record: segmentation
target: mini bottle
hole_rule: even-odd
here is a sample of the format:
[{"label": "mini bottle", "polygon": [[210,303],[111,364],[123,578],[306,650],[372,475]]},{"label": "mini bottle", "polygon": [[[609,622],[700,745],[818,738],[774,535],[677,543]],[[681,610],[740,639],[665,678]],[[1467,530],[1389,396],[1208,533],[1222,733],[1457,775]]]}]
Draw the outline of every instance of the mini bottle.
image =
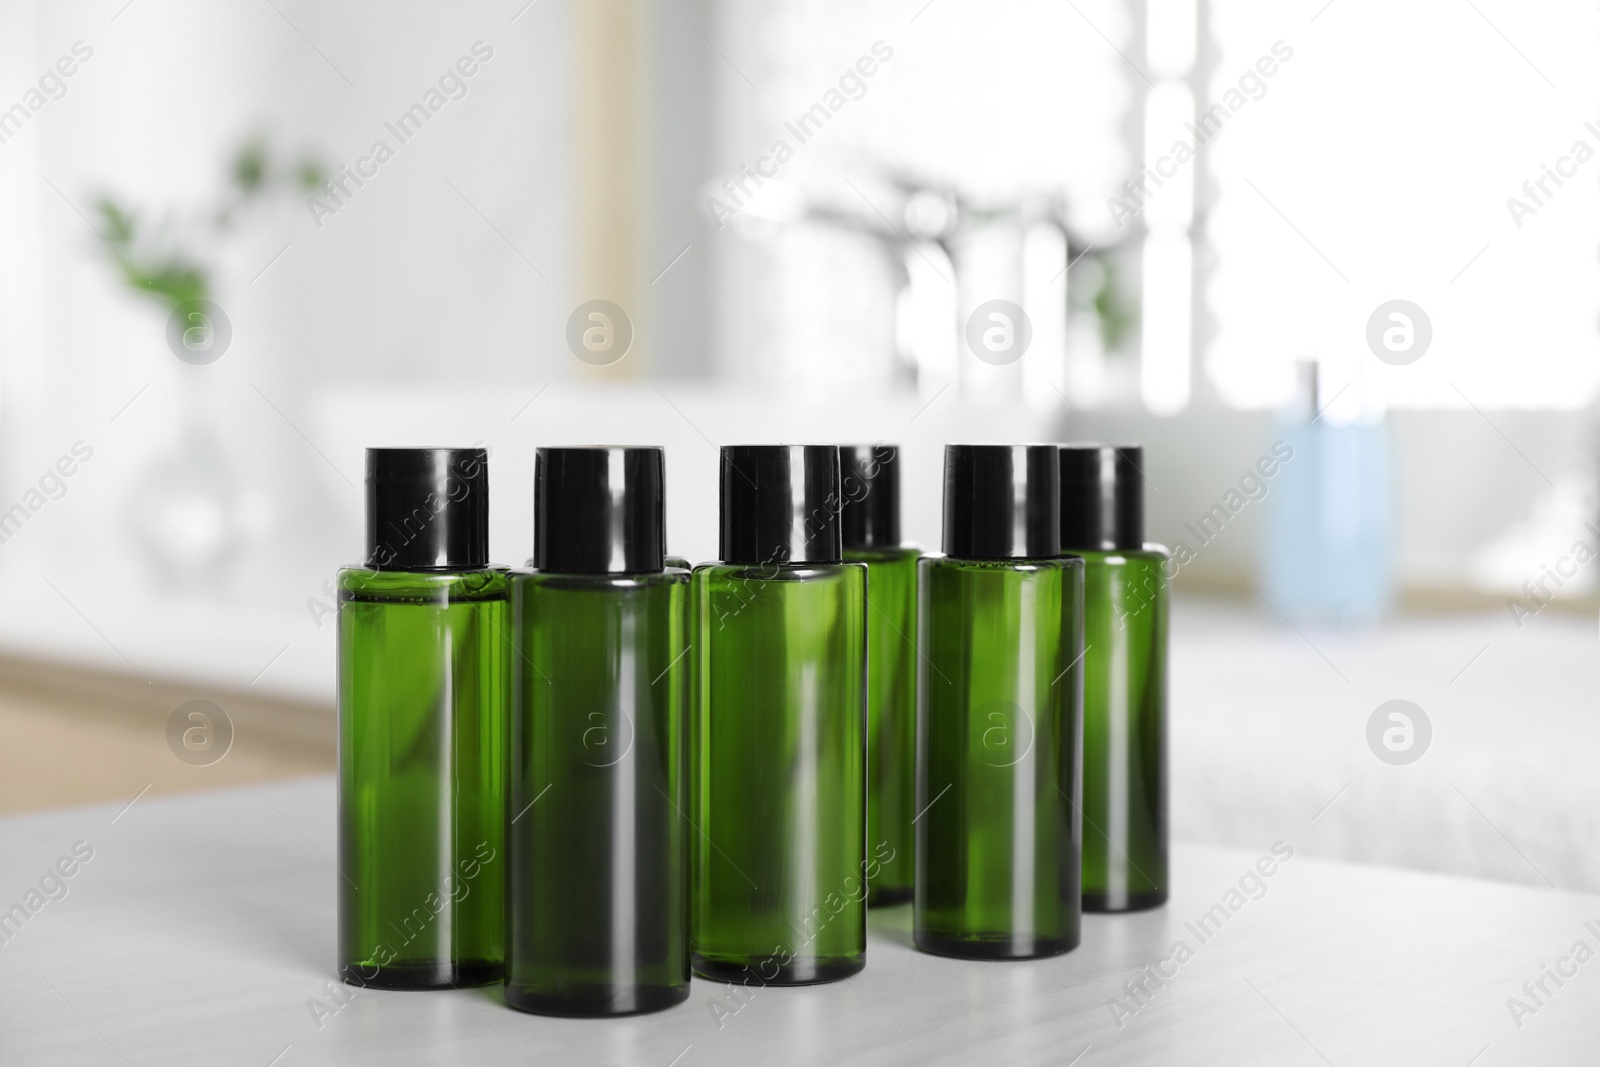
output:
[{"label": "mini bottle", "polygon": [[1102,446],[1090,444],[1061,447],[1061,522],[1063,549],[1085,560],[1084,628],[1083,907],[1088,912],[1122,912],[1160,906],[1168,895],[1168,837],[1166,731],[1167,586],[1168,553],[1161,545],[1143,543],[1142,449],[1138,446]]},{"label": "mini bottle", "polygon": [[901,544],[898,448],[881,445],[840,446],[844,497],[841,526],[845,559],[866,563],[868,574],[867,826],[869,906],[894,905],[912,900],[916,693],[916,597],[918,548]]},{"label": "mini bottle", "polygon": [[584,1016],[620,1015],[663,1009],[689,996],[685,838],[684,714],[689,667],[685,653],[687,571],[664,568],[664,458],[655,447],[538,448],[535,472],[535,548],[530,570],[512,574],[513,657],[509,795],[506,1001],[513,1008],[546,1014]]},{"label": "mini bottle", "polygon": [[727,446],[721,452],[720,562],[695,567],[691,583],[694,682],[691,747],[693,850],[692,961],[698,975],[754,987],[816,983],[846,978],[864,967],[866,924],[865,768],[867,567],[843,561],[838,515],[841,502],[840,452],[836,446]]},{"label": "mini bottle", "polygon": [[914,944],[925,951],[966,958],[1016,959],[1062,954],[1079,944],[1081,820],[1078,816],[1083,562],[1059,556],[1059,474],[1057,446],[948,445],[945,457],[943,556],[920,560],[919,694],[917,732]]},{"label": "mini bottle", "polygon": [[396,448],[366,450],[366,566],[343,569],[339,576],[339,964],[342,980],[355,985],[393,989],[447,988],[500,981],[503,964],[507,588],[506,574],[488,564],[488,458],[484,449]]}]

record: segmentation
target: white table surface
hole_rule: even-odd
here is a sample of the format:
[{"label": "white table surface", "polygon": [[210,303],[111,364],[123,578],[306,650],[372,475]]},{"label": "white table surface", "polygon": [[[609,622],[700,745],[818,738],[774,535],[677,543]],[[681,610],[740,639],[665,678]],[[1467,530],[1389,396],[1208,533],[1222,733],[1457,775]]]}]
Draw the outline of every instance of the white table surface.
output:
[{"label": "white table surface", "polygon": [[[1600,957],[1587,961],[1518,1026],[1505,1002],[1582,940],[1600,952],[1600,897],[1295,856],[1203,944],[1185,927],[1224,896],[1272,842],[1253,850],[1178,845],[1169,907],[1132,917],[1087,917],[1082,947],[1062,958],[1027,963],[968,963],[922,955],[909,947],[909,907],[871,913],[867,969],[848,983],[759,991],[719,1025],[711,1003],[733,1004],[728,987],[696,980],[688,1003],[662,1013],[618,1020],[570,1021],[524,1015],[505,1008],[494,990],[435,993],[362,992],[318,1027],[308,1003],[334,974],[334,784],[327,778],[234,790],[39,813],[0,820],[0,909],[19,901],[57,859],[83,840],[95,853],[0,951],[0,1064],[258,1065],[346,1064],[601,1065],[993,1063],[998,1064],[1435,1064],[1592,1063],[1600,1060]],[[1194,953],[1119,1029],[1107,1005],[1126,982],[1181,938]],[[1285,812],[1281,837],[1292,844],[1305,819]]]}]

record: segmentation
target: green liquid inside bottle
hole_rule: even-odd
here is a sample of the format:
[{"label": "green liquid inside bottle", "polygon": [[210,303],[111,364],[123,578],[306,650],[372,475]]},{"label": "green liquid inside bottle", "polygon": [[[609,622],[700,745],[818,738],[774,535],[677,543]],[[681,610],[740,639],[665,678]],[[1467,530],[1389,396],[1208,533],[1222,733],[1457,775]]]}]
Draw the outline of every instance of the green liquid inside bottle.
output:
[{"label": "green liquid inside bottle", "polygon": [[502,976],[503,948],[507,608],[505,575],[492,569],[453,573],[411,573],[348,568],[339,575],[339,963],[342,979],[354,985],[401,989],[440,988],[496,982]]},{"label": "green liquid inside bottle", "polygon": [[689,667],[685,653],[687,573],[676,571],[628,576],[518,573],[512,579],[517,654],[513,662],[509,844],[511,857],[506,1000],[513,1007],[552,1015],[615,1015],[657,1010],[678,1003],[689,994],[684,749],[684,715]]},{"label": "green liquid inside bottle", "polygon": [[863,968],[866,936],[865,667],[866,566],[846,563],[760,566],[701,565],[692,575],[694,687],[691,739],[693,852],[692,959],[695,973],[711,979],[752,984],[803,984],[841,979]]},{"label": "green liquid inside bottle", "polygon": [[1085,619],[1083,904],[1087,912],[1120,912],[1160,906],[1168,895],[1168,832],[1166,739],[1167,552],[1154,546],[1140,550],[1074,551],[1086,561]]},{"label": "green liquid inside bottle", "polygon": [[915,752],[917,629],[916,595],[918,548],[845,549],[845,558],[868,565],[867,641],[868,645],[867,781],[867,844],[874,861],[869,864],[869,906],[891,905],[911,901],[914,870]]},{"label": "green liquid inside bottle", "polygon": [[925,951],[968,958],[1012,959],[1052,955],[1073,949],[1080,938],[1080,821],[1078,813],[1082,638],[1075,620],[1081,617],[1084,564],[1076,559],[978,561],[930,557],[921,561],[917,804],[914,942]]}]

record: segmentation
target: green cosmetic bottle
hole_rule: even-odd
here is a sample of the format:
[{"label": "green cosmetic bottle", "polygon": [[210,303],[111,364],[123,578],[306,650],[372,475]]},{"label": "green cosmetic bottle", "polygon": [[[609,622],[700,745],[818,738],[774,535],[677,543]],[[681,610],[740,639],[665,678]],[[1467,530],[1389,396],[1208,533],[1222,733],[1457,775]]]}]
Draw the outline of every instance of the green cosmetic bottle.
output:
[{"label": "green cosmetic bottle", "polygon": [[368,449],[366,458],[367,562],[339,574],[339,888],[338,927],[340,975],[349,984],[388,989],[426,989],[491,983],[502,977],[507,619],[506,576],[488,564],[488,456],[483,449]]},{"label": "green cosmetic bottle", "polygon": [[914,869],[912,820],[914,816],[916,683],[916,597],[918,548],[901,544],[898,448],[881,445],[840,446],[844,503],[840,518],[845,559],[865,563],[868,571],[867,825],[869,906],[893,905],[911,901]]},{"label": "green cosmetic bottle", "polygon": [[697,975],[750,986],[818,983],[846,978],[864,967],[866,924],[865,768],[867,567],[843,561],[838,515],[841,499],[840,454],[835,446],[730,446],[722,448],[720,562],[695,567],[691,583],[694,676],[691,751],[693,850],[692,961]]},{"label": "green cosmetic bottle", "polygon": [[948,445],[945,454],[943,555],[919,561],[920,642],[917,733],[914,943],[926,952],[975,959],[1017,959],[1062,954],[1079,944],[1081,823],[1079,813],[1083,562],[1059,556],[1059,475],[1057,446]]},{"label": "green cosmetic bottle", "polygon": [[684,714],[689,670],[686,653],[687,571],[664,569],[664,458],[660,448],[538,448],[535,475],[535,549],[530,571],[511,576],[514,640],[508,845],[509,893],[505,997],[510,1007],[546,1014],[578,1016],[622,1015],[663,1009],[689,996],[685,838]]},{"label": "green cosmetic bottle", "polygon": [[1124,912],[1160,906],[1168,896],[1168,847],[1166,699],[1168,553],[1162,546],[1143,542],[1142,450],[1137,446],[1113,446],[1063,445],[1060,456],[1063,549],[1085,559],[1084,793],[1083,907],[1088,912]]}]

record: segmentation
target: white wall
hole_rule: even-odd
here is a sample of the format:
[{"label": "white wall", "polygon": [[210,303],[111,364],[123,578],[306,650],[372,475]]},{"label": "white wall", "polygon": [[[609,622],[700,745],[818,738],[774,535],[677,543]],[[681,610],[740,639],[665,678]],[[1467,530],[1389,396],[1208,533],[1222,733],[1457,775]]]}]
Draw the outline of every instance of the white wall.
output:
[{"label": "white wall", "polygon": [[[516,412],[504,383],[572,376],[576,362],[556,346],[570,306],[570,242],[566,126],[566,3],[544,0],[518,14],[521,5],[260,4],[8,5],[0,11],[6,61],[6,104],[77,39],[95,50],[55,100],[0,148],[8,233],[0,317],[6,324],[0,411],[0,510],[15,501],[80,438],[95,455],[0,551],[0,590],[27,608],[0,624],[5,640],[37,652],[243,687],[272,662],[261,682],[326,697],[332,630],[315,628],[306,606],[336,565],[359,555],[360,447],[318,429],[332,396],[447,379],[469,385],[453,403],[476,416],[467,443]],[[225,161],[244,138],[260,130],[282,151],[312,151],[329,164],[353,163],[381,137],[396,153],[320,228],[301,197],[289,197],[249,219],[216,253],[216,298],[233,324],[232,347],[214,365],[182,364],[166,347],[164,309],[115,283],[105,248],[87,218],[100,191],[186,226],[220,193]],[[494,54],[406,145],[384,129],[479,40]],[[364,443],[432,443],[449,429],[438,405]],[[190,562],[222,544],[225,565],[187,578],[158,562],[188,544]]]}]

